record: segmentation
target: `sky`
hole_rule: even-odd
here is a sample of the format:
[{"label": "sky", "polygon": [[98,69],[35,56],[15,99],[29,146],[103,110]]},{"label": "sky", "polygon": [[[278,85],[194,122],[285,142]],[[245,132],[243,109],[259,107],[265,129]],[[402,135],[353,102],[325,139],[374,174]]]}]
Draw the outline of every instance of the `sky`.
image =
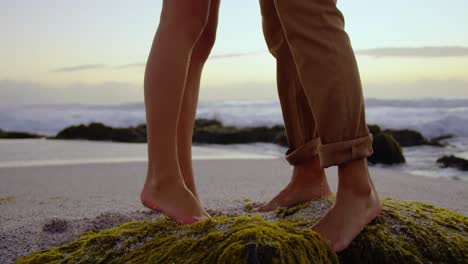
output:
[{"label": "sky", "polygon": [[[107,104],[142,101],[144,65],[158,24],[162,0],[0,0],[0,104],[60,103]],[[365,96],[377,98],[419,98],[434,97],[453,98],[468,97],[468,1],[464,0],[402,0],[386,1],[364,0],[338,0],[338,6],[345,16],[346,28],[357,56]],[[273,99],[277,98],[275,79],[275,61],[268,52],[262,33],[258,0],[221,0],[220,18],[216,43],[203,74],[200,100],[214,100]]]}]

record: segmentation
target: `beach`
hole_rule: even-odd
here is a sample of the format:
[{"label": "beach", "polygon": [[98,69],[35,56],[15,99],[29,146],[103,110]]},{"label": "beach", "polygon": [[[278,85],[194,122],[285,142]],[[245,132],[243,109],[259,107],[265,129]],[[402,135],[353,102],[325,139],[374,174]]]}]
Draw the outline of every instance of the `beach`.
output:
[{"label": "beach", "polygon": [[[36,165],[18,167],[0,167],[0,197],[12,197],[1,203],[0,228],[0,263],[8,263],[20,256],[34,251],[63,243],[77,237],[79,233],[92,227],[105,228],[134,219],[140,220],[158,218],[159,214],[152,213],[139,203],[139,194],[145,178],[146,168],[146,161],[114,162],[102,162],[82,164]],[[282,158],[240,159],[205,159],[194,160],[194,168],[199,191],[203,205],[208,209],[228,213],[245,206],[244,198],[249,198],[255,202],[266,201],[274,195],[287,183],[290,173],[290,167]],[[431,178],[414,176],[389,168],[371,167],[370,172],[381,196],[392,196],[399,199],[420,201],[446,208],[467,216],[468,208],[468,182],[444,178]],[[332,168],[327,170],[332,189],[336,190],[337,177],[336,169]]]}]

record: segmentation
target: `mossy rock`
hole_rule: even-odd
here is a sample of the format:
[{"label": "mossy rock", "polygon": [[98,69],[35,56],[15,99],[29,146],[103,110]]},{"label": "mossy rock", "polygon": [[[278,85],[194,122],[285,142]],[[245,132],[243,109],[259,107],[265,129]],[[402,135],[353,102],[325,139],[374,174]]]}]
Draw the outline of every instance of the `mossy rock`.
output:
[{"label": "mossy rock", "polygon": [[36,134],[24,132],[10,131],[4,131],[0,129],[0,139],[30,139],[43,138],[44,136]]},{"label": "mossy rock", "polygon": [[88,125],[71,126],[64,129],[57,134],[55,138],[58,139],[82,139],[98,141],[112,141],[119,142],[138,143],[147,142],[146,135],[146,126],[142,125],[135,127],[119,128],[115,128],[105,125],[101,123],[92,123]]},{"label": "mossy rock", "polygon": [[112,132],[110,137],[111,141],[119,142],[138,143],[143,143],[147,141],[147,139],[146,130],[131,127],[129,128],[114,128],[113,127]]},{"label": "mossy rock", "polygon": [[88,125],[83,124],[76,126],[71,126],[64,129],[57,134],[56,139],[77,139],[100,140],[110,140],[111,135],[112,131],[112,128],[101,123],[92,123]]},{"label": "mossy rock", "polygon": [[285,132],[281,132],[277,134],[274,140],[274,143],[280,145],[284,147],[288,147],[289,146],[287,136]]},{"label": "mossy rock", "polygon": [[458,169],[464,171],[468,171],[468,160],[458,157],[451,155],[449,156],[444,156],[438,159],[437,162],[437,163],[441,164],[442,167],[445,168],[449,167]]},{"label": "mossy rock", "polygon": [[441,147],[445,147],[450,145],[446,142],[443,141],[454,138],[455,136],[451,134],[446,134],[437,137],[431,138],[429,141],[429,145]]},{"label": "mossy rock", "polygon": [[222,127],[223,125],[221,121],[214,119],[208,119],[200,118],[195,120],[194,128],[212,127]]},{"label": "mossy rock", "polygon": [[90,231],[82,235],[78,240],[62,246],[35,253],[18,259],[15,263],[467,263],[468,255],[468,219],[462,215],[424,203],[403,201],[387,198],[381,215],[368,225],[346,250],[337,255],[331,251],[315,232],[311,231],[310,225],[317,221],[331,203],[325,200],[303,204],[291,209],[281,209],[269,214],[258,215],[220,216],[188,226],[178,225],[166,218],[143,222],[134,221],[99,232]]},{"label": "mossy rock", "polygon": [[213,126],[195,127],[193,134],[193,142],[197,143],[212,144],[232,144],[251,143],[258,142],[273,143],[277,137],[277,135],[283,131],[281,126],[268,127],[264,126],[254,127],[245,127],[225,126],[211,125]]},{"label": "mossy rock", "polygon": [[370,124],[367,125],[370,132],[373,136],[374,136],[381,133],[382,131],[380,127],[381,126]]},{"label": "mossy rock", "polygon": [[400,130],[388,129],[384,131],[384,132],[389,134],[393,136],[398,143],[403,147],[414,146],[426,145],[430,145],[430,143],[420,132],[413,130],[406,129]]},{"label": "mossy rock", "polygon": [[372,145],[374,152],[369,158],[368,156],[368,161],[375,164],[378,163],[390,165],[394,164],[405,163],[405,158],[403,152],[398,142],[394,139],[392,135],[385,133],[381,133],[374,136]]}]

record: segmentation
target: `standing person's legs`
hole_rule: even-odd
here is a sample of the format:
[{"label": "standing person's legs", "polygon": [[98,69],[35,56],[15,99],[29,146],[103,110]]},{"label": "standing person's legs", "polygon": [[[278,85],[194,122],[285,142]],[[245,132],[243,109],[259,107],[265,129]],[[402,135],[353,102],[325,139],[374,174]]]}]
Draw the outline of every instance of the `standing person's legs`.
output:
[{"label": "standing person's legs", "polygon": [[280,207],[289,207],[301,202],[308,201],[319,197],[323,195],[329,195],[330,191],[323,168],[321,167],[317,149],[320,142],[315,124],[314,117],[312,113],[297,72],[291,52],[283,32],[274,3],[272,0],[261,0],[260,4],[262,12],[263,24],[263,30],[266,42],[271,53],[276,58],[277,64],[277,85],[289,148],[286,154],[286,159],[293,167],[293,171],[291,179],[288,185],[275,197],[269,202],[256,209],[259,211],[270,211]]},{"label": "standing person's legs", "polygon": [[366,125],[362,89],[356,60],[348,36],[344,30],[344,19],[334,0],[274,0],[286,38],[291,49],[296,66],[307,97],[312,108],[321,142],[319,149],[320,158],[323,167],[338,165],[339,183],[336,202],[332,208],[314,228],[318,232],[329,241],[334,250],[340,251],[347,247],[367,223],[377,216],[381,209],[380,201],[368,173],[366,158],[372,154],[372,138]]},{"label": "standing person's legs", "polygon": [[192,165],[192,138],[197,106],[202,72],[205,64],[215,43],[219,12],[220,0],[211,0],[209,9],[208,21],[199,39],[192,52],[183,99],[179,120],[177,135],[177,139],[178,155],[181,172],[186,185],[193,194],[198,198],[194,177]]},{"label": "standing person's legs", "polygon": [[207,22],[209,6],[209,0],[164,0],[159,26],[149,56],[146,69],[144,87],[148,137],[148,169],[147,176],[141,196],[142,203],[149,208],[161,211],[180,223],[191,223],[208,216],[199,203],[197,199],[186,186],[182,177],[178,161],[177,146],[177,132],[179,116],[192,52]]}]

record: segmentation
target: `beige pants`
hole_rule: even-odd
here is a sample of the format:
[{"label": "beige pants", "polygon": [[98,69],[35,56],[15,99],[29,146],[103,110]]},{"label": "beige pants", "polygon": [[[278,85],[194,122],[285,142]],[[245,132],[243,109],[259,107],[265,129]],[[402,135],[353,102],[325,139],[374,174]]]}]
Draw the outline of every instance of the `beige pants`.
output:
[{"label": "beige pants", "polygon": [[291,165],[299,164],[319,154],[322,167],[327,167],[370,156],[373,152],[372,147],[372,137],[366,125],[363,95],[356,59],[347,34],[344,30],[344,17],[337,8],[334,0],[260,0],[263,20],[264,35],[270,51],[277,60],[277,84],[289,147],[286,158]]}]

